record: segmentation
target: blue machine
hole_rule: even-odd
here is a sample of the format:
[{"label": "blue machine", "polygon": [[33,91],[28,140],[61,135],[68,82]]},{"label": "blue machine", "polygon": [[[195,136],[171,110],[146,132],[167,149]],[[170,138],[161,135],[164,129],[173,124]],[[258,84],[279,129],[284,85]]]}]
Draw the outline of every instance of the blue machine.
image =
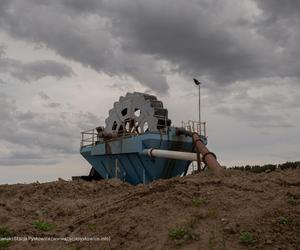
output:
[{"label": "blue machine", "polygon": [[[146,131],[139,133],[136,128],[136,134],[132,127],[125,131],[126,126],[123,119],[122,124],[117,126],[122,127],[122,132],[116,128],[115,131],[108,131],[103,128],[99,129],[82,132],[82,139],[80,151],[81,155],[92,165],[92,169],[96,171],[99,176],[104,179],[117,178],[121,180],[132,184],[147,183],[151,182],[155,180],[185,175],[187,173],[191,160],[185,160],[170,158],[152,157],[144,153],[146,149],[159,149],[168,152],[186,152],[193,153],[194,149],[192,138],[184,135],[176,136],[176,128],[168,126],[165,122],[165,127],[151,131]],[[206,136],[201,136],[203,142],[206,144]],[[135,120],[129,124],[136,124]],[[163,123],[159,122],[160,126]]]}]

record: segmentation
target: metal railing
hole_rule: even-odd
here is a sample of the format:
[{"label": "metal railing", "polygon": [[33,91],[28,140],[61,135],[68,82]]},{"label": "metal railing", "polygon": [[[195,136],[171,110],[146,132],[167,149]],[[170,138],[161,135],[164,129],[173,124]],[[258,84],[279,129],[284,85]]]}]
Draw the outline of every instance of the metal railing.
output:
[{"label": "metal railing", "polygon": [[80,146],[82,147],[90,145],[94,145],[95,144],[97,140],[97,136],[98,134],[96,130],[97,129],[92,129],[82,132],[81,133],[81,141]]},{"label": "metal railing", "polygon": [[138,136],[138,134],[128,132],[125,128],[124,130],[115,137],[110,139],[103,139],[99,134],[97,131],[97,129],[92,129],[85,131],[81,132],[81,138],[80,147],[91,146],[95,145],[100,142],[104,140],[105,141],[111,141],[116,140],[122,138],[126,138],[134,136]]},{"label": "metal railing", "polygon": [[197,121],[188,120],[187,122],[183,121],[181,123],[181,127],[188,131],[193,132],[197,132],[198,134],[206,137],[206,122],[201,122],[201,123]]},{"label": "metal railing", "polygon": [[[99,135],[96,129],[92,129],[85,131],[81,132],[81,138],[80,147],[91,146],[95,145],[100,140]],[[182,121],[181,123],[181,127],[188,131],[193,132],[197,132],[198,134],[206,137],[206,123],[204,122],[199,123],[198,121],[194,121],[190,120],[187,122]],[[123,138],[134,136],[138,136],[138,134],[131,133],[129,132],[124,128],[122,132],[123,133],[116,138],[118,138],[122,137]],[[115,137],[114,139],[110,139],[112,140],[116,139]]]}]

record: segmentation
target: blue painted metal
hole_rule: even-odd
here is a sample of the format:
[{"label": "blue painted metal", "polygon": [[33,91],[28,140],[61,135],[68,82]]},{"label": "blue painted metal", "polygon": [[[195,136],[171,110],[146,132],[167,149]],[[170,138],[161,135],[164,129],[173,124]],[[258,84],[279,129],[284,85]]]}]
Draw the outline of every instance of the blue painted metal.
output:
[{"label": "blue painted metal", "polygon": [[[132,184],[148,183],[158,179],[168,178],[175,176],[180,176],[186,173],[186,172],[191,162],[183,160],[176,160],[161,158],[152,158],[143,154],[143,150],[150,148],[169,150],[188,152],[193,152],[193,145],[191,137],[181,136],[177,136],[175,132],[175,128],[170,127],[168,131],[162,134],[158,132],[149,132],[139,135],[134,135],[126,137],[121,137],[103,142],[96,142],[90,145],[84,146],[81,147],[80,152],[83,156],[104,179],[117,178]],[[206,145],[206,139],[204,136],[203,139]]]}]

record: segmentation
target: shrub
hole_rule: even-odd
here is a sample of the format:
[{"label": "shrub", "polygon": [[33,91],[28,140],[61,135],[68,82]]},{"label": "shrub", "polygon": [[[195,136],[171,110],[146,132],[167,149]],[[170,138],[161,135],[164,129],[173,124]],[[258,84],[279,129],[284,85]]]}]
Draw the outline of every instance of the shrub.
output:
[{"label": "shrub", "polygon": [[292,224],[292,219],[289,217],[279,216],[277,220],[279,224],[288,225]]},{"label": "shrub", "polygon": [[244,244],[252,244],[256,242],[256,240],[254,239],[252,234],[248,231],[243,231],[242,233],[241,231],[240,238],[240,242]]},{"label": "shrub", "polygon": [[35,227],[34,228],[38,229],[42,231],[48,231],[54,228],[54,225],[41,220],[36,220],[38,221],[35,221],[31,224]]},{"label": "shrub", "polygon": [[[0,227],[0,238],[7,238],[11,237],[11,235],[10,230],[6,227]],[[2,249],[8,247],[9,247],[12,242],[13,241],[6,239],[8,240],[4,239],[6,240],[0,240],[0,249]]]},{"label": "shrub", "polygon": [[183,243],[188,240],[197,240],[199,239],[199,235],[194,232],[193,232],[191,228],[179,227],[177,228],[171,229],[169,232],[169,236],[174,240],[177,245],[181,245]]}]

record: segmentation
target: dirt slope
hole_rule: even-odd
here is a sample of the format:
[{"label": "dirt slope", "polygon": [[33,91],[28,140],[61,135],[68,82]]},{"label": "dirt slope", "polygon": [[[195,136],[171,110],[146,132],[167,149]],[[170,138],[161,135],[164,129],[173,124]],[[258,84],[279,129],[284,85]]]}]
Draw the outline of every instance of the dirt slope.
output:
[{"label": "dirt slope", "polygon": [[4,236],[69,237],[110,237],[110,241],[70,242],[58,241],[36,242],[38,241],[10,242],[2,243],[6,249],[138,249],[300,249],[300,169],[289,170],[258,174],[236,171],[227,171],[227,176],[223,178],[217,178],[207,173],[201,173],[196,175],[154,182],[148,185],[132,186],[115,180],[94,182],[90,183],[81,181],[60,181],[42,184],[37,183],[24,185],[0,185],[0,235]]}]

